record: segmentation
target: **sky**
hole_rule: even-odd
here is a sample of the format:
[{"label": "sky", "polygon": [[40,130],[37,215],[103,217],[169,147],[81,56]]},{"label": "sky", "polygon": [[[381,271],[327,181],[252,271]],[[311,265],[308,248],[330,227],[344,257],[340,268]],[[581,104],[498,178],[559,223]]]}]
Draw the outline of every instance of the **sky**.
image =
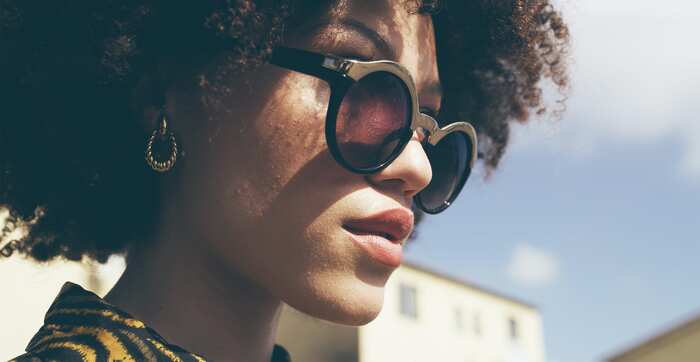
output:
[{"label": "sky", "polygon": [[420,228],[419,240],[406,251],[405,258],[536,304],[543,315],[547,362],[598,362],[678,323],[700,313],[700,288],[695,287],[700,273],[700,125],[696,115],[700,114],[700,49],[697,45],[699,3],[689,0],[652,1],[648,0],[582,1],[558,1],[572,29],[572,87],[562,120],[542,119],[514,128],[514,138],[498,171],[486,182],[478,169],[455,204],[439,216],[429,217]]}]

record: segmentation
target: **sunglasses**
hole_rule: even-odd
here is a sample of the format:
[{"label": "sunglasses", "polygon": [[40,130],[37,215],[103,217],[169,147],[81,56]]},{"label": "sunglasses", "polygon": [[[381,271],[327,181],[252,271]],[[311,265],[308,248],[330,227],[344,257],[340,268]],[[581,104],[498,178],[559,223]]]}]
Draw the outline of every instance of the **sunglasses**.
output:
[{"label": "sunglasses", "polygon": [[468,122],[455,122],[440,128],[434,117],[420,111],[415,84],[408,70],[396,62],[384,60],[376,61],[363,61],[279,46],[272,52],[271,64],[319,78],[327,82],[331,90],[325,125],[326,142],[335,160],[349,171],[360,174],[369,174],[381,171],[397,158],[412,138],[414,131],[422,129],[426,136],[421,143],[430,162],[433,174],[430,184],[413,197],[420,210],[430,214],[436,214],[446,209],[457,197],[468,178],[477,157],[477,141],[475,129]]}]

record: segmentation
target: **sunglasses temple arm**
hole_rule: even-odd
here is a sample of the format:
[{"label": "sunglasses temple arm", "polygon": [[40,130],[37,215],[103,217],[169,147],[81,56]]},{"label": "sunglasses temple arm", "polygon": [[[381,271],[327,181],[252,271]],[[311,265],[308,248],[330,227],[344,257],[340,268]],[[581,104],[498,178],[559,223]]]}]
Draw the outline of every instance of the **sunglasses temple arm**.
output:
[{"label": "sunglasses temple arm", "polygon": [[327,56],[298,49],[279,47],[274,50],[270,59],[270,63],[287,69],[299,72],[329,81],[337,78],[342,75],[338,72],[327,68],[323,66],[324,62],[327,58]]}]

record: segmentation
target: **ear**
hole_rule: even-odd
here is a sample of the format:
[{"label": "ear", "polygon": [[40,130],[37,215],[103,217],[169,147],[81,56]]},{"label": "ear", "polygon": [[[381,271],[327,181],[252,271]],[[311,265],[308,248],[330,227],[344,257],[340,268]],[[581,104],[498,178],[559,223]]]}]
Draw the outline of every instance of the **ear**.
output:
[{"label": "ear", "polygon": [[131,108],[142,128],[145,133],[150,133],[157,125],[157,120],[163,104],[161,100],[165,96],[157,94],[164,91],[158,88],[159,83],[152,73],[143,73],[132,90],[131,95]]},{"label": "ear", "polygon": [[161,59],[149,71],[143,72],[132,90],[131,99],[131,104],[134,114],[139,115],[139,121],[145,131],[150,132],[158,126],[158,117],[163,109],[170,115],[174,112],[173,106],[175,102],[176,89],[181,81],[174,80],[178,76],[184,72],[174,60]]}]

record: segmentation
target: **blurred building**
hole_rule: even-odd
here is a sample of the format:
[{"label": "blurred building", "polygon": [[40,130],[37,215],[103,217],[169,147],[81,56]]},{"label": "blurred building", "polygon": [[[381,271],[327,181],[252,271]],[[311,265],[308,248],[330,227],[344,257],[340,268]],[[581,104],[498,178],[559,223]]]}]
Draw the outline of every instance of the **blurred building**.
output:
[{"label": "blurred building", "polygon": [[0,293],[0,310],[3,314],[0,318],[0,361],[6,361],[23,353],[30,340],[43,324],[45,314],[51,304],[61,288],[66,281],[71,281],[95,292],[101,296],[105,295],[120,276],[125,266],[123,259],[118,257],[111,258],[109,264],[101,265],[91,262],[82,263],[59,260],[48,263],[39,263],[13,255],[10,259],[0,258],[0,273],[2,277],[2,289]]},{"label": "blurred building", "polygon": [[609,362],[696,362],[700,361],[700,315],[699,315],[662,332],[608,359]]},{"label": "blurred building", "polygon": [[404,361],[411,362],[545,362],[542,321],[538,310],[531,305],[412,263],[404,263],[390,278],[386,286],[383,310],[373,322],[359,328],[343,326],[312,318],[286,306],[280,318],[277,341],[289,350],[293,360],[305,361],[366,362]]}]

